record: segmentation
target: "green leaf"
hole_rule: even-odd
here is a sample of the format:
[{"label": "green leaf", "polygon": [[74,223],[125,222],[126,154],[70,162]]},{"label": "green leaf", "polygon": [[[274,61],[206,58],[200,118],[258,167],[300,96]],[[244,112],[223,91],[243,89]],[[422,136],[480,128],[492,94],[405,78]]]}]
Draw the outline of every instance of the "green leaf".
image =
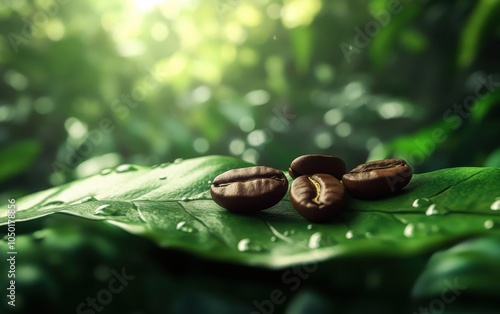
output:
[{"label": "green leaf", "polygon": [[[149,238],[162,246],[180,249],[213,259],[250,265],[259,265],[274,268],[335,258],[357,257],[406,257],[425,252],[431,252],[437,248],[477,234],[497,234],[500,221],[500,211],[492,210],[500,194],[500,168],[454,168],[416,175],[405,189],[393,197],[377,200],[360,200],[348,197],[345,209],[337,221],[329,224],[311,224],[298,215],[292,207],[288,196],[274,207],[254,215],[240,215],[229,212],[215,204],[210,197],[210,180],[226,170],[251,165],[238,159],[221,156],[206,156],[151,168],[132,166],[121,166],[112,172],[94,176],[59,187],[37,193],[18,200],[16,218],[18,222],[60,212],[114,224],[132,233]],[[7,206],[0,207],[0,224],[7,224]]]},{"label": "green leaf", "polygon": [[476,8],[467,22],[465,27],[462,32],[458,52],[458,58],[457,62],[459,68],[466,68],[473,62],[480,48],[480,43],[484,38],[484,31],[488,25],[489,22],[496,17],[495,11],[496,12],[500,5],[500,1],[496,0],[482,0],[477,2]]},{"label": "green leaf", "polygon": [[11,145],[5,148],[0,151],[0,183],[24,171],[32,164],[34,160],[38,155],[41,149],[40,143],[34,140],[24,140]]}]

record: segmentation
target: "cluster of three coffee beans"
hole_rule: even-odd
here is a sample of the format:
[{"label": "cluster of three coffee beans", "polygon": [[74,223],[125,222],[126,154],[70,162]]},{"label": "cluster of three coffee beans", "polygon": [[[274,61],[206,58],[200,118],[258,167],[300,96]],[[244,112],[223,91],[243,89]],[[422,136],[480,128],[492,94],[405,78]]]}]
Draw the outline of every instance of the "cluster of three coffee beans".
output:
[{"label": "cluster of three coffee beans", "polygon": [[[344,161],[337,157],[325,155],[304,155],[293,160],[288,171],[293,180],[290,189],[290,198],[293,206],[301,216],[312,222],[322,222],[332,220],[343,208],[344,202],[345,188],[352,195],[359,198],[375,198],[387,196],[402,189],[411,180],[412,170],[404,160],[395,158],[376,161],[363,164],[346,173],[346,165]],[[288,180],[282,172],[273,168],[262,166],[256,166],[230,170],[221,174],[214,179],[211,185],[211,194],[214,202],[230,211],[240,213],[251,213],[271,207],[279,202],[285,195],[288,189]]]}]

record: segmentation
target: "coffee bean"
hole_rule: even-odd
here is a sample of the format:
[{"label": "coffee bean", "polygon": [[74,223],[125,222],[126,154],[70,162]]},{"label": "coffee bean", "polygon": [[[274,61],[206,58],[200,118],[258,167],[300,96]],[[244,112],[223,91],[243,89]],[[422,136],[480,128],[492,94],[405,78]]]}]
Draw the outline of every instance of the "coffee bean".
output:
[{"label": "coffee bean", "polygon": [[302,175],[313,175],[319,173],[324,173],[329,174],[340,180],[346,172],[346,166],[345,162],[341,159],[333,156],[325,155],[310,154],[301,156],[293,160],[288,170],[289,173],[292,178],[296,178]]},{"label": "coffee bean", "polygon": [[330,220],[336,216],[343,206],[344,200],[344,186],[334,177],[328,174],[315,174],[311,176],[301,176],[295,179],[292,183],[290,191],[290,198],[293,206],[300,215],[311,222],[322,222]]},{"label": "coffee bean", "polygon": [[412,171],[408,164],[404,160],[393,158],[369,162],[358,166],[342,177],[342,182],[349,193],[358,198],[374,198],[386,196],[396,192],[402,189],[410,182],[412,175]]},{"label": "coffee bean", "polygon": [[211,185],[211,194],[214,201],[219,205],[231,211],[241,213],[249,213],[254,212],[268,208],[278,203],[286,194],[288,187],[288,181],[283,173],[276,169],[263,166],[253,166],[255,167],[242,168],[230,170],[221,174],[214,179]]}]

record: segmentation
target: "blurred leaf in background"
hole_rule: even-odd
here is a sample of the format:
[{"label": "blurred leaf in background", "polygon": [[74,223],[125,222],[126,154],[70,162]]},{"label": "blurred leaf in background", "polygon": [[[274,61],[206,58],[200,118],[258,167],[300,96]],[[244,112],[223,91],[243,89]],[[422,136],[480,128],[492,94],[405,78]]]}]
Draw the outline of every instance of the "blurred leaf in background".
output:
[{"label": "blurred leaf in background", "polygon": [[[442,167],[491,165],[499,144],[489,138],[498,133],[499,113],[498,99],[500,33],[498,21],[494,18],[500,10],[499,1],[402,1],[376,0],[361,2],[343,0],[332,2],[316,0],[258,1],[111,1],[63,2],[52,0],[10,1],[0,8],[0,142],[3,148],[28,139],[38,142],[42,149],[36,157],[36,166],[19,173],[3,185],[10,190],[23,190],[27,193],[98,173],[102,169],[124,163],[152,165],[180,157],[187,158],[212,154],[232,155],[248,161],[285,169],[292,158],[305,153],[324,153],[346,158],[349,168],[370,159],[396,155],[411,159],[416,172],[435,170]],[[470,100],[478,90],[483,97]],[[488,86],[478,78],[488,79]],[[444,140],[436,143],[434,135]],[[432,134],[438,128],[443,134]]]}]

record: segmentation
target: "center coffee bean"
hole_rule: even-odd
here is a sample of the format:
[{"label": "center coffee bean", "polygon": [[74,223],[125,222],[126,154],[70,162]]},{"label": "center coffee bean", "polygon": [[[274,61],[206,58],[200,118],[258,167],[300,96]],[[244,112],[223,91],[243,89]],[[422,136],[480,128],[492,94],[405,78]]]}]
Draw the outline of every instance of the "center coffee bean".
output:
[{"label": "center coffee bean", "polygon": [[296,178],[302,175],[313,175],[319,173],[324,173],[329,174],[340,180],[346,172],[346,166],[345,162],[341,159],[333,156],[325,155],[310,154],[301,156],[293,160],[288,170],[289,173],[292,178]]},{"label": "center coffee bean", "polygon": [[336,216],[338,212],[342,209],[344,201],[344,186],[334,177],[328,174],[315,174],[311,176],[301,176],[295,179],[292,183],[290,191],[290,198],[293,206],[300,215],[311,222],[324,222],[330,220]]},{"label": "center coffee bean", "polygon": [[346,189],[354,196],[360,198],[375,198],[389,195],[400,190],[410,182],[412,175],[412,171],[408,164],[404,160],[393,158],[382,160],[369,162],[358,166],[342,177],[342,181]]},{"label": "center coffee bean", "polygon": [[231,211],[241,213],[249,213],[254,212],[268,208],[278,203],[286,194],[288,187],[288,181],[283,173],[276,169],[263,166],[253,166],[255,167],[242,168],[230,170],[221,174],[214,179],[211,185],[211,194],[214,201],[219,205]]}]

